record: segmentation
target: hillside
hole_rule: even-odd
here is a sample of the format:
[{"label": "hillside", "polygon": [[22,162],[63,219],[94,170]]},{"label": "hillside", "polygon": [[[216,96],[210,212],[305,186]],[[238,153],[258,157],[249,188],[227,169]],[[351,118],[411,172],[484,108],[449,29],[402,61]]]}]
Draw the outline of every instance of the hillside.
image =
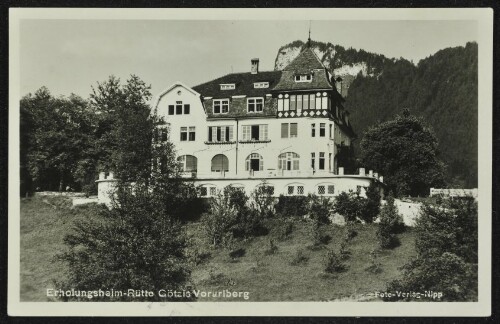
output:
[{"label": "hillside", "polygon": [[[432,127],[439,140],[440,158],[448,165],[448,181],[452,187],[477,187],[477,85],[477,43],[467,43],[465,47],[446,48],[421,61],[416,65],[405,59],[389,59],[382,55],[370,53],[362,50],[346,49],[341,46],[328,43],[313,42],[312,47],[325,66],[330,69],[335,76],[343,78],[342,93],[346,99],[345,106],[350,111],[352,124],[360,139],[365,130],[376,123],[389,119],[404,108],[409,108],[413,114],[420,116]],[[280,70],[297,55],[304,44],[299,40],[279,48],[274,68]]]}]

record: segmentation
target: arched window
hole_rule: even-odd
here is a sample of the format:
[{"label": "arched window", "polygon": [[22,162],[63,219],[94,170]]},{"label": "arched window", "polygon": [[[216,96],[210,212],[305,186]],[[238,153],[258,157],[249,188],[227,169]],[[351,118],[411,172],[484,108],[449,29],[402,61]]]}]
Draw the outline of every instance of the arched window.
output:
[{"label": "arched window", "polygon": [[278,169],[281,170],[299,170],[299,160],[300,156],[296,153],[291,152],[287,152],[285,153],[281,153],[278,158]]},{"label": "arched window", "polygon": [[220,172],[224,171],[225,172],[229,171],[229,164],[228,159],[225,155],[221,154],[220,154],[213,156],[211,163],[211,171],[214,172]]},{"label": "arched window", "polygon": [[245,170],[248,171],[250,170],[255,171],[262,171],[263,169],[263,159],[261,155],[257,153],[251,153],[246,159],[246,164]]},{"label": "arched window", "polygon": [[181,155],[183,156],[179,156],[177,160],[180,164],[181,170],[185,172],[197,172],[197,159],[195,156],[189,155]]}]

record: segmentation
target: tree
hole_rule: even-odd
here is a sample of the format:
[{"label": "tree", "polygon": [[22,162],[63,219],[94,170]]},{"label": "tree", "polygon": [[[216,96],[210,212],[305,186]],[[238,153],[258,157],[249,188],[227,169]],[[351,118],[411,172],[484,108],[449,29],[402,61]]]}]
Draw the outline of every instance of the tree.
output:
[{"label": "tree", "polygon": [[86,179],[80,178],[75,174],[79,161],[86,159],[93,142],[93,114],[89,109],[86,101],[76,95],[72,95],[68,98],[62,97],[54,98],[46,87],[42,87],[34,95],[30,94],[22,98],[20,103],[21,111],[21,164],[23,183],[28,183],[32,179],[35,187],[47,190],[64,190],[67,185],[73,187],[77,185],[81,188],[85,183]]},{"label": "tree", "polygon": [[367,197],[364,203],[363,210],[361,217],[364,221],[368,223],[372,223],[377,217],[380,211],[380,204],[381,198],[379,189],[376,184],[372,182],[365,192]]},{"label": "tree", "polygon": [[384,175],[388,189],[393,191],[397,196],[406,195],[428,195],[430,187],[438,187],[444,185],[444,164],[437,158],[437,140],[432,130],[425,125],[422,119],[412,116],[406,108],[402,115],[398,115],[392,120],[380,124],[369,129],[365,134],[361,142],[362,161],[368,168],[376,170]]},{"label": "tree", "polygon": [[377,232],[377,237],[380,243],[380,247],[386,249],[395,247],[399,245],[399,240],[396,235],[397,234],[403,232],[405,229],[405,225],[402,216],[398,212],[396,205],[395,207],[394,198],[390,194],[387,199],[386,204],[382,208],[380,215],[380,223]]},{"label": "tree", "polygon": [[[112,201],[112,208],[101,207],[95,216],[76,223],[73,232],[64,239],[68,250],[59,257],[69,266],[68,279],[58,284],[61,289],[89,290],[110,289],[125,291],[132,289],[153,291],[155,296],[149,297],[123,295],[114,300],[185,300],[193,296],[187,293],[184,298],[160,298],[157,292],[162,289],[189,291],[190,271],[186,250],[188,243],[185,228],[179,211],[188,210],[191,203],[198,199],[194,185],[179,179],[179,172],[172,144],[167,142],[152,146],[151,156],[161,158],[161,165],[152,166],[152,162],[148,163],[149,179],[138,178],[134,183],[119,179],[117,191]],[[116,170],[121,174],[132,174],[135,170]],[[128,167],[124,162],[117,167]]]},{"label": "tree", "polygon": [[93,92],[90,96],[90,102],[98,116],[96,136],[96,149],[98,153],[98,170],[115,170],[117,177],[125,181],[135,181],[139,179],[148,179],[150,170],[148,166],[152,158],[150,148],[152,144],[153,130],[157,120],[152,118],[151,109],[148,102],[151,98],[150,86],[145,84],[139,77],[132,75],[123,86],[118,78],[110,76],[108,80],[102,83],[98,83],[96,88],[92,88]]},{"label": "tree", "polygon": [[417,220],[415,228],[416,234],[416,248],[417,256],[403,267],[403,275],[401,279],[390,282],[388,289],[392,291],[429,291],[442,292],[443,296],[442,301],[468,301],[477,300],[478,280],[477,264],[478,260],[477,203],[472,199],[466,199],[461,201],[451,202],[449,201],[442,206],[423,205],[421,215]]},{"label": "tree", "polygon": [[361,216],[363,212],[364,201],[362,197],[352,191],[340,193],[335,199],[333,206],[334,211],[345,217],[346,222],[352,223],[358,220]]}]

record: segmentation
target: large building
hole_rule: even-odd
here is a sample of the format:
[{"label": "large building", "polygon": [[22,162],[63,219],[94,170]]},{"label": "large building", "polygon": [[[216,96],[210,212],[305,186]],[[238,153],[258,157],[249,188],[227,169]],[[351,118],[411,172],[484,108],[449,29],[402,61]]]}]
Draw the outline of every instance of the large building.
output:
[{"label": "large building", "polygon": [[156,114],[164,117],[166,123],[163,135],[156,140],[169,140],[173,143],[185,177],[193,180],[200,188],[200,196],[209,197],[228,185],[244,188],[249,193],[257,186],[263,184],[274,187],[274,195],[305,195],[309,193],[331,196],[347,190],[362,191],[373,181],[382,182],[377,174],[369,170],[367,175],[362,167],[355,175],[344,174],[344,166],[339,165],[339,153],[342,147],[350,146],[355,136],[349,121],[349,114],[343,107],[343,99],[337,90],[334,78],[321,62],[311,48],[307,47],[282,71],[259,71],[259,59],[251,59],[250,71],[243,73],[232,73],[191,88],[178,81],[159,95],[154,109]]}]

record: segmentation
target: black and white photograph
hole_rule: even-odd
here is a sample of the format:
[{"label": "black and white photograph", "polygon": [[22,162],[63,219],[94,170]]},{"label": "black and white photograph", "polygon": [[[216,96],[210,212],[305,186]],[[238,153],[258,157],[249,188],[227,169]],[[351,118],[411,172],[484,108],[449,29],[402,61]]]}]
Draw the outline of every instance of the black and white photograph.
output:
[{"label": "black and white photograph", "polygon": [[9,150],[9,314],[14,315],[90,315],[197,316],[201,315],[332,316],[400,315],[487,316],[491,313],[491,151],[493,11],[486,9],[188,9],[38,9],[10,9]]}]

